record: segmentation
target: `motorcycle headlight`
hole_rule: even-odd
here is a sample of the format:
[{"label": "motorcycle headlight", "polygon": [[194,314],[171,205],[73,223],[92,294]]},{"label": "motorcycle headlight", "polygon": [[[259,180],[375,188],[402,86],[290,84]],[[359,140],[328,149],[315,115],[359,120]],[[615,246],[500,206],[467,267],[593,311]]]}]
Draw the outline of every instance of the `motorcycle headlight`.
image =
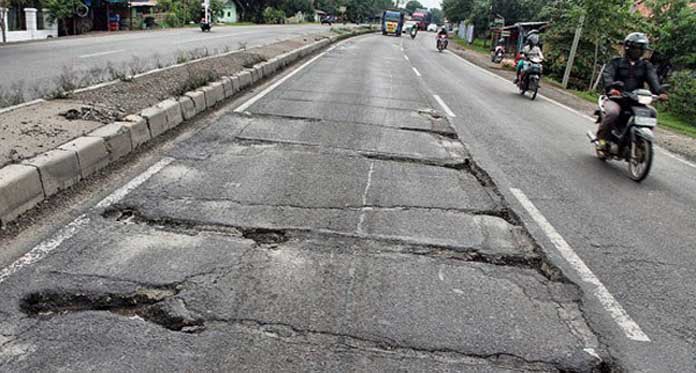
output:
[{"label": "motorcycle headlight", "polygon": [[638,126],[646,126],[655,127],[657,124],[657,120],[656,118],[648,117],[636,116],[638,117],[634,117],[634,124]]},{"label": "motorcycle headlight", "polygon": [[652,97],[653,96],[642,95],[638,95],[638,101],[640,104],[647,105],[651,104],[653,100]]}]

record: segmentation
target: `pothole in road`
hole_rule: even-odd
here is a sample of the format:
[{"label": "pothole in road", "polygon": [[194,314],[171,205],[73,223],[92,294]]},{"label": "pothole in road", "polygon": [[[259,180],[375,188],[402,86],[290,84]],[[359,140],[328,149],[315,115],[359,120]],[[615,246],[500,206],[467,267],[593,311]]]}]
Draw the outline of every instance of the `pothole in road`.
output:
[{"label": "pothole in road", "polygon": [[170,330],[188,333],[196,333],[205,330],[203,319],[187,310],[185,306],[181,300],[173,298],[176,294],[177,290],[166,288],[151,288],[147,289],[139,289],[132,293],[105,293],[42,291],[32,293],[24,297],[20,303],[20,310],[30,316],[40,318],[50,318],[69,313],[92,311],[107,311],[119,315],[129,317],[137,317]]}]

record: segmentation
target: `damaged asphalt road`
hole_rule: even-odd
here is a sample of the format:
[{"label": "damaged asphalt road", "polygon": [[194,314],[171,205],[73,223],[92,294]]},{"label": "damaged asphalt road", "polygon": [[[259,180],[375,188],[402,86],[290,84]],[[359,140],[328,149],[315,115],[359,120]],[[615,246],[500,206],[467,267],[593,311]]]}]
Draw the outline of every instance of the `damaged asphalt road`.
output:
[{"label": "damaged asphalt road", "polygon": [[231,112],[182,143],[169,154],[172,161],[116,203],[90,211],[84,224],[42,260],[22,268],[0,284],[0,371],[39,371],[272,371],[593,372],[610,371],[613,363],[581,312],[580,290],[550,265],[485,173],[476,164],[455,132],[420,87],[406,80],[400,53],[379,38],[370,37],[344,43],[240,114]]}]

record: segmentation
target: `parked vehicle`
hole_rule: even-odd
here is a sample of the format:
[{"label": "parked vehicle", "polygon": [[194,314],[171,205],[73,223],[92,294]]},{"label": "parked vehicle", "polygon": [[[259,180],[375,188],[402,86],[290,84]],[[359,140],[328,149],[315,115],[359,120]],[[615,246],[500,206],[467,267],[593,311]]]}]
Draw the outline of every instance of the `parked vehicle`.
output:
[{"label": "parked vehicle", "polygon": [[526,62],[527,67],[523,69],[520,78],[517,83],[518,88],[521,95],[525,95],[526,92],[531,92],[531,99],[533,100],[536,98],[540,84],[542,74],[543,70],[542,61],[538,59],[533,59]]},{"label": "parked vehicle", "polygon": [[448,44],[448,38],[447,34],[441,33],[437,35],[437,41],[436,43],[437,49],[440,53],[441,52],[447,48]]},{"label": "parked vehicle", "polygon": [[384,35],[393,34],[399,38],[402,34],[404,22],[404,15],[399,11],[395,11],[387,10],[383,12],[382,21],[382,34]]},{"label": "parked vehicle", "polygon": [[409,32],[409,34],[414,25],[415,26],[417,27],[417,22],[410,20],[409,20],[405,22],[402,28],[402,32],[405,33]]},{"label": "parked vehicle", "polygon": [[326,24],[330,26],[335,23],[336,23],[336,17],[331,15],[329,15],[321,18],[320,24],[324,25],[325,24]]},{"label": "parked vehicle", "polygon": [[654,154],[654,146],[655,136],[653,130],[657,124],[657,114],[655,109],[649,105],[659,97],[647,90],[639,89],[632,92],[624,92],[619,96],[609,96],[602,95],[598,100],[597,123],[601,123],[604,115],[604,103],[609,100],[618,102],[622,108],[622,112],[607,139],[608,146],[600,148],[598,140],[592,132],[588,131],[587,136],[594,145],[597,156],[600,160],[624,160],[628,163],[629,177],[639,183],[647,177],[651,168]]}]

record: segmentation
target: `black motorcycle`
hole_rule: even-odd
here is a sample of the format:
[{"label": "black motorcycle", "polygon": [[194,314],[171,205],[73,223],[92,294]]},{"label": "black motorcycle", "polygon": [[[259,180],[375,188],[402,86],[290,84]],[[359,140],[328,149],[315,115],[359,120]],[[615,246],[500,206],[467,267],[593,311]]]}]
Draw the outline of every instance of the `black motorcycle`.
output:
[{"label": "black motorcycle", "polygon": [[627,160],[630,178],[638,183],[646,178],[651,168],[654,154],[654,145],[655,136],[653,130],[657,124],[656,110],[650,104],[659,97],[652,94],[649,90],[641,89],[632,92],[625,92],[618,96],[609,97],[602,95],[598,100],[599,109],[594,112],[597,117],[597,123],[601,123],[604,113],[604,102],[611,100],[621,104],[622,111],[613,129],[608,135],[606,147],[600,147],[597,137],[589,130],[587,136],[595,146],[596,155],[601,161],[612,160]]},{"label": "black motorcycle", "polygon": [[531,100],[534,100],[536,98],[540,84],[543,69],[541,61],[528,61],[526,70],[524,70],[522,78],[517,83],[519,91],[521,95],[525,95],[526,92],[531,92]]}]

